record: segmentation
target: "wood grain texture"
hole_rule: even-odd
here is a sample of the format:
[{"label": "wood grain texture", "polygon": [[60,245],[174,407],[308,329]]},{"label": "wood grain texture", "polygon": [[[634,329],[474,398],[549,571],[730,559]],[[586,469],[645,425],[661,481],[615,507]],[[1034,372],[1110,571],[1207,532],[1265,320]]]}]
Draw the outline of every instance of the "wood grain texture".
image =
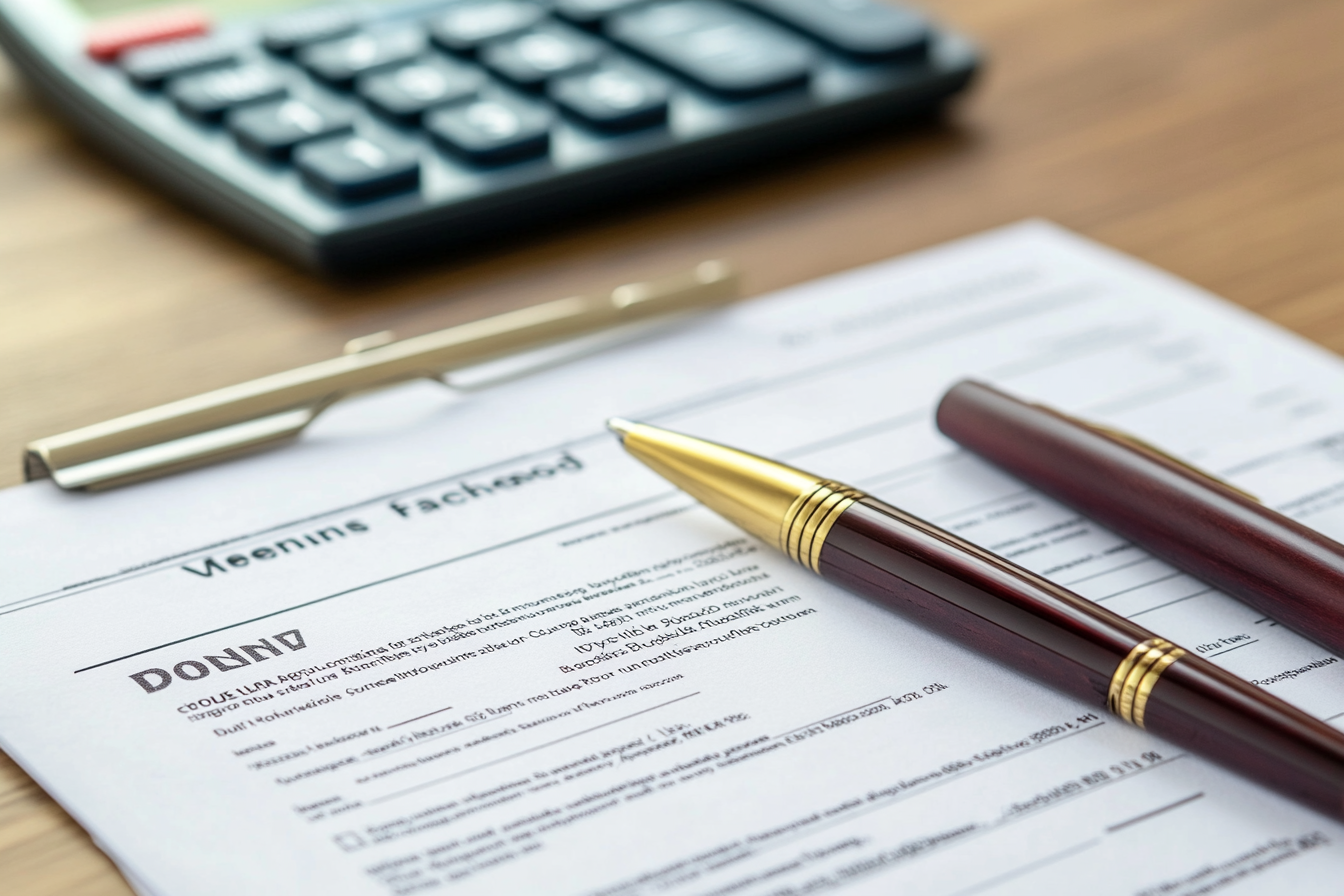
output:
[{"label": "wood grain texture", "polygon": [[[990,62],[983,82],[945,121],[762,168],[744,179],[715,183],[677,199],[577,224],[571,229],[480,256],[374,283],[334,286],[293,270],[167,201],[105,161],[36,105],[0,62],[0,370],[0,486],[20,482],[20,446],[34,438],[334,354],[347,338],[387,328],[411,334],[557,296],[675,270],[707,257],[731,257],[746,268],[749,292],[762,292],[1031,216],[1046,217],[1156,264],[1340,351],[1344,346],[1344,81],[1344,5],[1335,0],[922,0],[924,6],[982,41]],[[11,764],[0,762],[0,879],[8,896],[54,893],[125,894],[126,887],[84,835]]]}]

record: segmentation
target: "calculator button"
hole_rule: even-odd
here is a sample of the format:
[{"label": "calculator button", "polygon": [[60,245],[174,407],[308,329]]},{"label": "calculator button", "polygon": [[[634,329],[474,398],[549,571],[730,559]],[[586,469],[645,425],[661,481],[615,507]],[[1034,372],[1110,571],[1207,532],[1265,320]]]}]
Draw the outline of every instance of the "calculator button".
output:
[{"label": "calculator button", "polygon": [[556,0],[554,8],[557,15],[575,24],[586,26],[595,26],[611,14],[631,8],[647,0]]},{"label": "calculator button", "polygon": [[659,123],[667,119],[669,86],[666,80],[653,74],[622,65],[608,65],[595,70],[557,80],[550,85],[549,94],[562,108],[591,125],[605,129],[632,129]]},{"label": "calculator button", "polygon": [[218,120],[229,110],[235,107],[282,98],[287,89],[269,69],[257,64],[182,77],[171,82],[167,92],[181,112],[193,118],[210,121]]},{"label": "calculator button", "polygon": [[228,127],[242,147],[260,156],[278,160],[288,158],[295,146],[304,141],[333,135],[352,129],[352,117],[347,111],[320,107],[298,100],[293,99],[278,103],[235,110],[228,115]]},{"label": "calculator button", "polygon": [[602,54],[604,46],[593,38],[571,29],[558,26],[543,26],[521,34],[486,45],[480,52],[481,63],[516,85],[532,88],[541,87],[548,78],[571,73],[594,64]]},{"label": "calculator button", "polygon": [[270,51],[281,54],[288,54],[308,45],[341,37],[349,34],[356,29],[357,19],[353,11],[341,6],[321,6],[276,17],[266,22],[261,29],[263,45]]},{"label": "calculator button", "polygon": [[294,151],[294,162],[304,179],[317,190],[343,200],[365,199],[414,187],[419,181],[419,161],[417,153],[410,148],[395,146],[363,136],[350,135],[305,143]]},{"label": "calculator button", "polygon": [[489,99],[431,111],[425,115],[425,126],[429,133],[452,152],[478,164],[496,164],[545,154],[549,146],[549,131],[553,116],[544,109],[512,100]]},{"label": "calculator button", "polygon": [[167,80],[181,75],[229,65],[236,61],[237,55],[234,47],[211,38],[197,38],[141,47],[127,51],[120,57],[120,65],[134,83],[142,87],[157,87]]},{"label": "calculator button", "polygon": [[810,44],[779,26],[715,0],[676,0],[615,15],[608,23],[606,32],[618,41],[710,89],[729,95],[748,96],[804,84],[809,78],[816,54]]},{"label": "calculator button", "polygon": [[545,17],[545,10],[539,5],[521,0],[471,0],[451,7],[432,21],[430,25],[431,35],[436,42],[448,50],[463,53],[474,52],[481,44],[525,30],[540,22]]},{"label": "calculator button", "polygon": [[93,25],[86,40],[85,49],[89,56],[98,62],[112,62],[124,52],[134,47],[204,35],[210,31],[210,19],[198,10],[177,8],[114,18]]},{"label": "calculator button", "polygon": [[426,42],[423,34],[416,28],[379,33],[362,33],[351,37],[314,44],[299,51],[297,57],[300,64],[316,77],[337,86],[349,86],[357,76],[411,61],[424,50]]},{"label": "calculator button", "polygon": [[425,111],[430,108],[466,99],[475,95],[484,79],[479,71],[466,65],[443,59],[432,59],[385,72],[366,76],[359,81],[357,91],[372,107],[385,115],[406,123],[418,122]]},{"label": "calculator button", "polygon": [[919,58],[926,55],[930,38],[930,27],[925,19],[913,11],[876,0],[745,0],[748,4],[848,54],[869,58]]}]

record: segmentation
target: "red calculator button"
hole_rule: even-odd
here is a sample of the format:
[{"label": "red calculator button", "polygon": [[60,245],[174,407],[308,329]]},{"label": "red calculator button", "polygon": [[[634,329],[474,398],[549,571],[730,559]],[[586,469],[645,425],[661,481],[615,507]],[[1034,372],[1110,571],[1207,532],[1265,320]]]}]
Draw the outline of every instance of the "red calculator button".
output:
[{"label": "red calculator button", "polygon": [[90,57],[101,62],[113,62],[123,52],[133,47],[205,34],[210,30],[211,22],[203,12],[190,8],[176,8],[116,18],[96,23],[89,32],[85,50]]}]

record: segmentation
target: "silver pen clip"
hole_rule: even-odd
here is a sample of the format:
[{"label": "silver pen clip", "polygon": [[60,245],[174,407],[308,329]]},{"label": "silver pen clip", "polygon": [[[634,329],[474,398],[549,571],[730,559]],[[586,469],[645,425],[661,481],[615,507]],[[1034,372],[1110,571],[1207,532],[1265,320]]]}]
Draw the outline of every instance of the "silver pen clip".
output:
[{"label": "silver pen clip", "polygon": [[61,488],[71,490],[104,489],[191,468],[296,437],[328,407],[347,396],[425,377],[447,383],[450,373],[510,355],[624,325],[722,305],[738,297],[739,273],[726,261],[705,261],[690,271],[663,279],[620,286],[607,295],[564,298],[400,341],[387,331],[349,341],[342,356],[192,397],[29,443],[24,454],[27,480],[50,478]]}]

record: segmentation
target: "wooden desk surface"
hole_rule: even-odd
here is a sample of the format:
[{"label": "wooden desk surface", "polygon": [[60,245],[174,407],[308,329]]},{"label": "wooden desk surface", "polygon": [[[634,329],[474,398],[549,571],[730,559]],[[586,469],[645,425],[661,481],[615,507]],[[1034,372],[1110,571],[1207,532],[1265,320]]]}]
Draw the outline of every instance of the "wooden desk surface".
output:
[{"label": "wooden desk surface", "polygon": [[[731,257],[747,270],[749,292],[762,292],[1030,216],[1047,217],[1169,270],[1340,351],[1344,346],[1344,14],[1339,0],[923,0],[923,4],[981,40],[990,58],[987,76],[944,124],[883,136],[656,206],[643,206],[481,258],[357,288],[331,285],[291,269],[162,198],[105,161],[37,106],[0,62],[0,373],[0,487],[20,482],[20,448],[25,441],[337,353],[346,338],[385,329],[411,334],[513,307],[681,268],[707,257]],[[124,882],[82,831],[18,768],[0,754],[0,881],[9,896],[129,893]]]}]

